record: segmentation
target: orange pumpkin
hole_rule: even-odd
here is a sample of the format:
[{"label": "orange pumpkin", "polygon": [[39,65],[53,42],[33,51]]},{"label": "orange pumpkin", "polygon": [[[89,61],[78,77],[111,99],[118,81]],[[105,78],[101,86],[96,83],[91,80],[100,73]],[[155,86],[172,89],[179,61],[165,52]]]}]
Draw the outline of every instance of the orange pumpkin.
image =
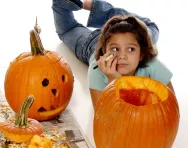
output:
[{"label": "orange pumpkin", "polygon": [[178,129],[180,116],[179,111],[178,103],[174,95],[169,88],[160,82],[149,78],[144,77],[132,76],[125,76],[117,79],[108,85],[103,91],[96,105],[95,111],[94,122],[94,138],[97,148],[152,148],[171,148],[175,139]]},{"label": "orange pumpkin", "polygon": [[65,109],[69,102],[72,94],[74,81],[73,76],[71,69],[66,61],[57,53],[53,51],[45,50],[42,45],[39,35],[39,28],[37,31],[37,23],[35,29],[30,32],[31,52],[25,52],[21,54],[15,59],[11,62],[6,74],[5,81],[4,80],[5,95],[8,103],[12,109],[16,112],[18,111],[20,105],[24,98],[30,94],[34,95],[36,100],[33,105],[29,111],[29,117],[36,119],[41,121],[51,119],[55,117],[61,113]]},{"label": "orange pumpkin", "polygon": [[2,123],[0,123],[0,130],[4,135],[6,137],[10,140],[14,142],[19,143],[28,141],[35,135],[41,135],[43,131],[43,128],[41,124],[36,120],[30,118],[26,118],[28,117],[28,111],[31,106],[32,105],[35,97],[30,95],[24,100],[20,107],[19,111],[16,116],[15,118],[11,118],[6,121]]}]

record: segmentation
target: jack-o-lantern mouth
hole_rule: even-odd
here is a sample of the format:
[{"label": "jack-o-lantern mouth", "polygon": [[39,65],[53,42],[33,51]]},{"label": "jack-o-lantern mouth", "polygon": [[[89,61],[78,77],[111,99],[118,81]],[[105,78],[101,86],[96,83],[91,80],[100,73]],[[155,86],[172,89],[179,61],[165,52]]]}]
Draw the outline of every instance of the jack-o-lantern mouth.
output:
[{"label": "jack-o-lantern mouth", "polygon": [[38,112],[40,116],[47,116],[45,117],[55,115],[61,112],[61,110],[62,112],[65,106],[63,105],[58,107],[56,109],[46,110],[46,109],[42,107],[40,109],[39,108],[37,112]]}]

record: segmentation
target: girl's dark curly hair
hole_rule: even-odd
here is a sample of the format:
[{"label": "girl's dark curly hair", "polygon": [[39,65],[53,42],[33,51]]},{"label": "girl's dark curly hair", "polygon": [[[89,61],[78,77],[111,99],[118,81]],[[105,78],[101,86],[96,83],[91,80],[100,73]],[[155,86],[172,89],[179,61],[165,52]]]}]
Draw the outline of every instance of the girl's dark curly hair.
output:
[{"label": "girl's dark curly hair", "polygon": [[102,54],[106,53],[106,46],[107,42],[111,37],[113,34],[118,33],[124,33],[128,32],[133,33],[136,37],[139,44],[141,48],[141,53],[143,56],[143,57],[142,61],[140,61],[138,66],[141,67],[146,67],[149,61],[150,61],[155,57],[156,57],[158,53],[156,48],[154,46],[147,30],[146,24],[137,18],[133,16],[124,16],[120,15],[122,16],[115,16],[108,20],[104,26],[104,27],[98,41],[96,48],[96,55],[95,53],[96,60],[98,60]]}]

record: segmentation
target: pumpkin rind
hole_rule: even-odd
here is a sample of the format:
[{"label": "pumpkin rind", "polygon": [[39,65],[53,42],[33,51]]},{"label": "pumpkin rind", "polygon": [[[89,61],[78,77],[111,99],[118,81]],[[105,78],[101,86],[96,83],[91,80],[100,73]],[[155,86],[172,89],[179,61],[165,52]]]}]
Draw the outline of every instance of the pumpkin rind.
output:
[{"label": "pumpkin rind", "polygon": [[[94,125],[94,138],[97,148],[111,147],[126,148],[149,148],[153,147],[160,148],[171,148],[176,136],[178,129],[180,116],[179,111],[178,103],[175,96],[168,87],[161,83],[152,79],[143,77],[133,76],[135,77],[121,77],[109,84],[102,93],[97,103],[95,108]],[[154,93],[160,97],[161,101],[157,103],[138,106],[125,102],[123,99],[119,98],[119,91],[121,87],[127,90],[145,89],[150,91]]]}]

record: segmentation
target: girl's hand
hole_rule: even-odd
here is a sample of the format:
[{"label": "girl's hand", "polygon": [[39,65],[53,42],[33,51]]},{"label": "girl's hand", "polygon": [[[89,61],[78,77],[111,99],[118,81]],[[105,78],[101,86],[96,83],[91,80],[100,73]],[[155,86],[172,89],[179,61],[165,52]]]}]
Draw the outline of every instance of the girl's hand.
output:
[{"label": "girl's hand", "polygon": [[[108,79],[108,83],[117,78],[121,76],[121,74],[117,72],[116,67],[117,61],[117,57],[115,53],[113,52],[108,52],[102,56],[99,57],[101,58],[97,61],[98,67],[107,77]],[[113,54],[113,56],[109,59],[107,58],[111,55]]]}]

